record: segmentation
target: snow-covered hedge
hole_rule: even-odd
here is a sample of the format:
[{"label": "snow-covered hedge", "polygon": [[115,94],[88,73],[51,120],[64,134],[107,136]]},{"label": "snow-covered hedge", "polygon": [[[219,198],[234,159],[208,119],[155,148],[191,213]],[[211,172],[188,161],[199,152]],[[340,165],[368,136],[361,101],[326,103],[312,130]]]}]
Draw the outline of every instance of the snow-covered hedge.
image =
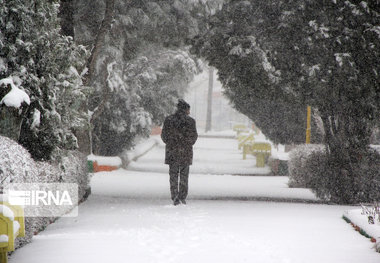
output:
[{"label": "snow-covered hedge", "polygon": [[312,153],[317,152],[321,152],[325,149],[323,145],[315,144],[303,144],[305,145],[300,145],[293,149],[289,154],[288,171],[289,169],[289,187],[306,188],[309,182],[312,175],[308,170],[306,166],[307,161]]},{"label": "snow-covered hedge", "polygon": [[[89,192],[89,180],[88,176],[85,156],[75,151],[69,151],[61,158],[60,163],[37,162],[32,159],[28,151],[16,142],[6,137],[0,136],[0,186],[5,187],[10,183],[54,183],[58,182],[67,183],[74,183],[78,184],[78,198],[83,200]],[[45,218],[28,217],[25,219],[26,237],[17,239],[17,246],[20,246],[30,241],[33,235],[46,228],[47,225],[57,219],[55,218]]]},{"label": "snow-covered hedge", "polygon": [[298,147],[291,152],[289,168],[290,174],[290,186],[295,187],[304,187],[309,188],[320,198],[327,201],[344,204],[353,204],[362,202],[367,203],[371,203],[374,201],[380,201],[380,154],[374,150],[370,148],[368,152],[362,155],[361,162],[352,166],[352,172],[344,170],[337,160],[331,155],[327,156],[323,146],[306,145]]}]

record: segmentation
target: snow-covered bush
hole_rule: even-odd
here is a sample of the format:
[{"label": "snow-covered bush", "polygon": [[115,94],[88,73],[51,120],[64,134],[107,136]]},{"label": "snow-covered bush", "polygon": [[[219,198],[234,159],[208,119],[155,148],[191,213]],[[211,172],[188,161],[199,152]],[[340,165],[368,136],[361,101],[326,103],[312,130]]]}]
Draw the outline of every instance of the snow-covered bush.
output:
[{"label": "snow-covered bush", "polygon": [[352,171],[347,171],[344,165],[339,163],[332,154],[327,154],[322,145],[303,145],[294,149],[290,154],[289,169],[290,175],[289,186],[294,187],[304,187],[309,188],[320,198],[327,201],[343,204],[353,204],[361,202],[371,202],[380,200],[380,154],[372,149],[362,155],[360,163],[356,164],[352,164]]},{"label": "snow-covered bush", "polygon": [[306,169],[311,175],[307,186],[311,188],[312,190],[319,198],[336,203],[345,204],[355,204],[360,202],[369,203],[380,200],[380,154],[371,149],[367,153],[361,156],[361,163],[352,165],[352,171],[347,171],[344,166],[338,163],[334,160],[334,156],[328,156],[323,152],[313,152],[305,162]]},{"label": "snow-covered bush", "polygon": [[76,183],[78,186],[78,196],[79,202],[83,201],[88,195],[90,190],[89,185],[88,169],[87,164],[87,159],[85,155],[77,151],[68,151],[62,158],[61,164],[60,171],[63,175],[62,182],[67,183]]},{"label": "snow-covered bush", "polygon": [[[0,136],[0,185],[4,188],[11,183],[55,183],[59,182],[66,183],[74,183],[78,184],[78,196],[79,200],[83,200],[89,193],[88,178],[85,156],[76,151],[68,151],[63,154],[60,162],[37,162],[33,160],[29,152],[16,142],[6,137]],[[26,236],[17,240],[18,247],[29,242],[34,234],[45,229],[45,227],[57,218],[52,217],[27,217],[25,220]]]},{"label": "snow-covered bush", "polygon": [[0,186],[5,186],[11,183],[26,183],[36,181],[38,181],[38,170],[36,162],[33,161],[29,152],[24,148],[18,144],[14,141],[6,137],[0,136]]},{"label": "snow-covered bush", "polygon": [[289,154],[289,160],[288,164],[289,174],[289,187],[298,187],[302,188],[307,187],[309,181],[312,175],[307,172],[306,162],[309,158],[312,153],[316,152],[320,152],[324,150],[324,148],[322,145],[312,144],[304,144],[298,146],[292,150]]}]

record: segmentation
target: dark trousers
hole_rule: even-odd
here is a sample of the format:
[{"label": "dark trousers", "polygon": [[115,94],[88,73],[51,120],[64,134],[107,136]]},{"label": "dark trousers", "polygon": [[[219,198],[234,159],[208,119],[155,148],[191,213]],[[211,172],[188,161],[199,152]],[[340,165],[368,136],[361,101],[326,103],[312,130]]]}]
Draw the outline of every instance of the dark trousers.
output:
[{"label": "dark trousers", "polygon": [[171,197],[173,201],[177,198],[180,200],[185,200],[188,194],[188,185],[189,169],[189,165],[170,164],[169,166],[170,184]]}]

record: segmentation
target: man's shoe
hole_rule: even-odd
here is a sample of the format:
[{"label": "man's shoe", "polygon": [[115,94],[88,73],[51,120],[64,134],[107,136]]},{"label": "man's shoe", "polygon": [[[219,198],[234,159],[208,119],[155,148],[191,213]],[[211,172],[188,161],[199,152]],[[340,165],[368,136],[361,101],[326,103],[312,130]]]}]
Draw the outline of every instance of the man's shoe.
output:
[{"label": "man's shoe", "polygon": [[186,205],[186,201],[185,200],[181,200],[181,203],[185,205]]},{"label": "man's shoe", "polygon": [[175,199],[173,202],[174,206],[176,206],[180,204],[180,203],[179,199]]}]

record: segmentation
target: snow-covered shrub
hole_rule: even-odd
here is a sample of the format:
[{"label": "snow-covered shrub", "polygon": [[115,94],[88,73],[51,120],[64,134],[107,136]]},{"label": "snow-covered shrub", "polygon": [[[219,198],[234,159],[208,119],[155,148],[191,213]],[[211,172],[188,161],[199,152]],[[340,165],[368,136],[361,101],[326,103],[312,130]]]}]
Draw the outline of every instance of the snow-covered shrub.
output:
[{"label": "snow-covered shrub", "polygon": [[309,181],[312,174],[311,175],[306,166],[306,162],[309,158],[312,153],[317,152],[321,152],[325,149],[323,145],[311,144],[303,144],[305,145],[300,145],[293,149],[289,154],[288,171],[289,169],[289,187],[298,187],[303,188],[307,187]]},{"label": "snow-covered shrub", "polygon": [[369,149],[367,153],[362,154],[360,162],[351,165],[353,171],[346,171],[345,166],[338,161],[336,156],[327,153],[324,146],[320,145],[303,145],[296,148],[290,152],[289,171],[289,187],[302,187],[309,188],[320,198],[327,201],[343,204],[352,204],[362,202],[371,202],[380,200],[380,154],[373,149]]},{"label": "snow-covered shrub", "polygon": [[5,186],[11,183],[25,183],[29,182],[38,181],[38,171],[37,164],[33,160],[29,152],[24,148],[18,144],[14,141],[6,137],[0,136],[0,186]]},{"label": "snow-covered shrub", "polygon": [[[55,183],[59,182],[66,183],[74,183],[78,184],[78,196],[79,200],[83,200],[89,194],[88,177],[85,156],[76,151],[66,151],[58,162],[37,162],[33,160],[29,152],[16,142],[6,137],[0,136],[0,185],[4,188],[11,183]],[[25,217],[26,237],[16,239],[17,246],[21,246],[30,241],[34,234],[45,229],[47,225],[57,219],[53,217]]]},{"label": "snow-covered shrub", "polygon": [[380,200],[380,154],[370,149],[367,153],[362,155],[360,163],[352,165],[352,171],[348,171],[341,167],[344,167],[335,160],[333,156],[328,156],[323,152],[313,152],[305,162],[306,169],[311,175],[308,182],[308,185],[319,198],[336,203],[345,204],[353,204],[361,202],[370,203]]},{"label": "snow-covered shrub", "polygon": [[20,145],[14,141],[6,137],[0,136],[0,181],[2,186],[6,186],[10,183],[32,183],[36,182],[43,183],[59,182],[66,183],[77,183],[79,188],[79,196],[83,196],[87,190],[89,181],[88,180],[86,162],[86,157],[82,154],[76,151],[67,151],[61,158],[60,162],[53,163],[51,162],[37,162],[32,159],[30,153]]},{"label": "snow-covered shrub", "polygon": [[289,155],[289,187],[302,187],[309,188],[320,198],[327,201],[343,204],[350,204],[362,202],[371,202],[380,200],[380,154],[372,149],[362,155],[360,163],[352,164],[352,171],[347,171],[344,165],[340,163],[334,155],[326,153],[324,145],[301,145],[292,150]]},{"label": "snow-covered shrub", "polygon": [[87,160],[85,155],[77,151],[68,151],[62,159],[60,172],[64,174],[63,175],[62,182],[67,183],[76,183],[78,186],[78,195],[79,201],[86,199],[89,194],[90,189],[89,186],[89,180],[88,173]]}]

